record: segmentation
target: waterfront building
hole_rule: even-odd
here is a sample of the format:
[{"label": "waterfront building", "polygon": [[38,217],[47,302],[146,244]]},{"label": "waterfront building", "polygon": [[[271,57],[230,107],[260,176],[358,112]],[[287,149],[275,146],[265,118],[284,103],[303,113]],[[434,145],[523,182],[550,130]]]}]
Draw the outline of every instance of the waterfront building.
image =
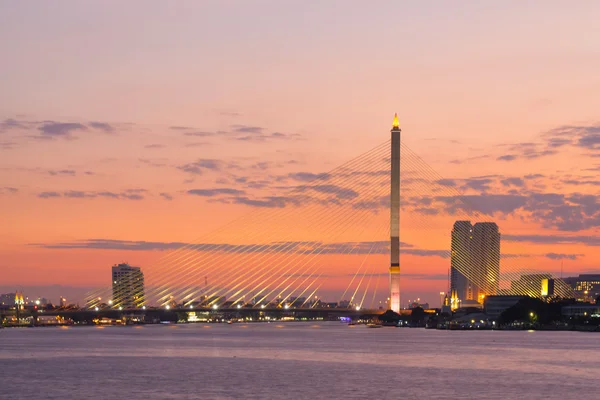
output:
[{"label": "waterfront building", "polygon": [[581,274],[577,277],[572,277],[564,278],[564,280],[570,287],[573,291],[573,296],[579,301],[594,301],[600,294],[600,274]]},{"label": "waterfront building", "polygon": [[563,306],[561,310],[561,315],[568,317],[578,316],[591,317],[600,317],[600,304],[578,304],[576,305]]},{"label": "waterfront building", "polygon": [[143,306],[145,301],[144,276],[139,267],[133,267],[125,263],[112,266],[112,302],[114,307],[135,308]]},{"label": "waterfront building", "polygon": [[485,297],[484,304],[484,311],[487,316],[492,319],[496,319],[507,309],[513,306],[523,299],[529,296],[519,295],[491,295]]},{"label": "waterfront building", "polygon": [[467,302],[471,304],[477,303],[482,304],[486,296],[496,295],[499,289],[500,249],[500,234],[497,224],[492,222],[477,223],[473,226],[470,221],[455,221],[451,235],[451,288],[451,304],[454,309],[466,306]]},{"label": "waterfront building", "polygon": [[[515,295],[523,295],[536,298],[547,297],[572,298],[574,297],[572,288],[564,279],[556,278],[552,278],[552,275],[547,273],[541,273],[537,274],[524,274],[520,276],[518,280],[511,281],[510,294]],[[552,293],[549,293],[549,289],[552,289]]]},{"label": "waterfront building", "polygon": [[14,293],[10,293],[0,294],[0,305],[9,306],[13,306],[15,302],[14,300],[15,300],[16,293],[12,292]]}]

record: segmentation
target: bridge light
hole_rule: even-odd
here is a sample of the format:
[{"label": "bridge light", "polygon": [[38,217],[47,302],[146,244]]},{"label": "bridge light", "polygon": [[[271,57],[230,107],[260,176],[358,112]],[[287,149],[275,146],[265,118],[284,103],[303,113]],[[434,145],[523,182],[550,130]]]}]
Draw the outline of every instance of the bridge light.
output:
[{"label": "bridge light", "polygon": [[146,306],[142,306],[142,309],[145,310],[146,308]]},{"label": "bridge light", "polygon": [[356,306],[355,309],[357,311],[361,310],[360,309],[360,306]]},{"label": "bridge light", "polygon": [[122,310],[123,309],[122,306],[119,306],[119,310]]},{"label": "bridge light", "polygon": [[170,309],[170,306],[168,305],[167,304],[165,308],[168,310]]},{"label": "bridge light", "polygon": [[261,305],[261,308],[264,309],[266,307],[263,303],[263,305]]},{"label": "bridge light", "polygon": [[189,308],[192,309],[193,309],[193,305],[190,305]]},{"label": "bridge light", "polygon": [[95,311],[99,311],[99,308],[97,306],[93,309],[95,309]]},{"label": "bridge light", "polygon": [[218,309],[218,305],[216,304],[215,304],[211,307],[215,310]]},{"label": "bridge light", "polygon": [[285,304],[284,307],[285,309],[289,309],[289,305],[287,304]]},{"label": "bridge light", "polygon": [[108,300],[108,304],[111,305],[113,305],[113,300]]},{"label": "bridge light", "polygon": [[237,307],[239,309],[242,307],[241,304],[238,304]]}]

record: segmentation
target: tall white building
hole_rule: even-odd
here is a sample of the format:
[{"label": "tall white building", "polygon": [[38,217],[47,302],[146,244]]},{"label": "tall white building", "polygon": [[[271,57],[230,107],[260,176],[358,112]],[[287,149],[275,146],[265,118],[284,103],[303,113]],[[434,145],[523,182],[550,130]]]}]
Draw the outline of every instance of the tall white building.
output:
[{"label": "tall white building", "polygon": [[131,308],[138,308],[144,305],[145,300],[144,279],[144,275],[139,267],[133,267],[125,263],[112,266],[112,299],[114,307]]}]

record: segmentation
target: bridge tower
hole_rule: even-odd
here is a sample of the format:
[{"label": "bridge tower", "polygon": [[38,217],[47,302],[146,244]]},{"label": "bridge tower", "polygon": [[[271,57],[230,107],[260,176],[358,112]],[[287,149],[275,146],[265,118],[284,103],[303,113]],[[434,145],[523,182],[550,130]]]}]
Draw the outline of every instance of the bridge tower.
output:
[{"label": "bridge tower", "polygon": [[390,296],[389,305],[391,310],[395,312],[400,312],[400,274],[399,253],[400,205],[400,161],[401,139],[401,132],[397,115],[395,113],[391,134],[391,168],[390,229],[391,250],[390,279]]}]

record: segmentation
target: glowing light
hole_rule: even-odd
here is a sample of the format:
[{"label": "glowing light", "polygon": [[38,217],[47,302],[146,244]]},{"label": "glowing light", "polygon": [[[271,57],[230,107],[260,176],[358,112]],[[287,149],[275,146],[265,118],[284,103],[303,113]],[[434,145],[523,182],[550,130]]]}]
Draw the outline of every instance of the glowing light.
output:
[{"label": "glowing light", "polygon": [[168,310],[170,309],[170,306],[168,305],[167,304],[165,308]]},{"label": "glowing light", "polygon": [[192,309],[193,309],[193,305],[190,305],[189,308]]},{"label": "glowing light", "polygon": [[284,307],[285,309],[289,309],[289,305],[287,304],[285,304]]},{"label": "glowing light", "polygon": [[237,307],[239,309],[242,307],[241,304],[238,304]]},{"label": "glowing light", "polygon": [[215,304],[211,307],[215,310],[218,309],[218,305],[216,304]]},{"label": "glowing light", "polygon": [[142,309],[145,310],[146,308],[146,306],[142,306]]},{"label": "glowing light", "polygon": [[119,310],[122,310],[123,309],[122,306],[119,306]]},{"label": "glowing light", "polygon": [[99,311],[99,308],[97,306],[93,309],[95,309],[95,311]]},{"label": "glowing light", "polygon": [[261,305],[261,308],[264,309],[266,307],[263,303],[263,305]]},{"label": "glowing light", "polygon": [[393,123],[393,128],[395,129],[399,128],[399,122],[398,118],[397,113],[395,113]]},{"label": "glowing light", "polygon": [[533,317],[534,315],[534,313],[532,312],[530,312],[530,317]]},{"label": "glowing light", "polygon": [[111,305],[113,304],[113,300],[108,300],[108,304]]},{"label": "glowing light", "polygon": [[357,311],[361,310],[360,309],[360,306],[356,306],[355,309]]},{"label": "glowing light", "polygon": [[36,300],[35,303],[36,305],[40,305],[40,301],[38,300]]}]

